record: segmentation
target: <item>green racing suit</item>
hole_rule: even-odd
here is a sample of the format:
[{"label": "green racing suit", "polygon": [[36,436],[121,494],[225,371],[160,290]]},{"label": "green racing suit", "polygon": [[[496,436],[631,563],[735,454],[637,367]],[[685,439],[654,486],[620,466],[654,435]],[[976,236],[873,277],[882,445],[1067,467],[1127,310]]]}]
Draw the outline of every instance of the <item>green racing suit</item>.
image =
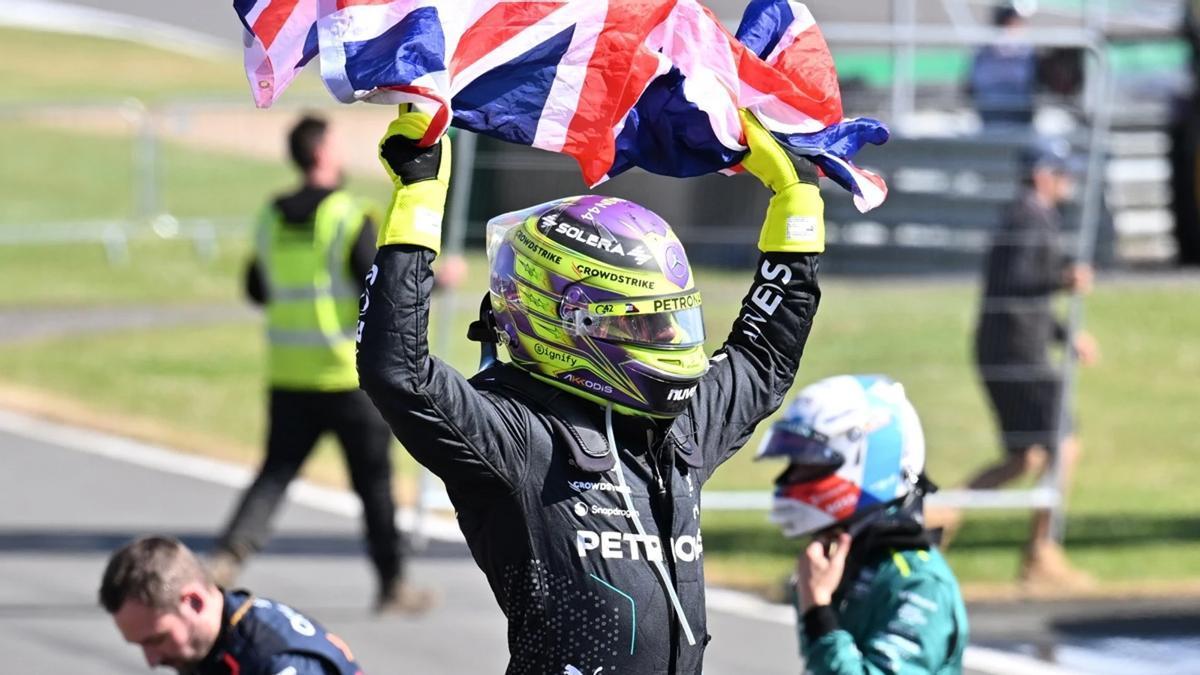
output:
[{"label": "green racing suit", "polygon": [[800,640],[807,671],[815,675],[836,674],[938,674],[961,673],[968,636],[967,614],[956,579],[936,547],[909,549],[873,548],[858,565],[853,565],[834,597],[832,605],[811,608],[802,615],[800,623]]}]

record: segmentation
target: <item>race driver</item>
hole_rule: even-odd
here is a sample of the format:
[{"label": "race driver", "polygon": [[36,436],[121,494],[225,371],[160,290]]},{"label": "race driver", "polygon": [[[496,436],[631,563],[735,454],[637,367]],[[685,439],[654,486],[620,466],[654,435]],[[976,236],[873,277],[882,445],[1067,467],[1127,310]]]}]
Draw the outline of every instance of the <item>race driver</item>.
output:
[{"label": "race driver", "polygon": [[685,251],[667,223],[649,210],[627,201],[593,196],[567,198],[494,219],[489,225],[490,293],[472,337],[505,345],[510,361],[492,365],[469,380],[429,353],[426,339],[433,277],[430,267],[439,250],[451,155],[447,139],[425,149],[415,143],[428,129],[428,116],[403,110],[380,142],[381,159],[396,187],[362,305],[358,360],[360,383],[413,457],[444,481],[465,538],[508,621],[509,673],[638,673],[700,673],[707,642],[700,521],[700,488],[716,468],[747,442],[756,425],[780,406],[794,379],[819,301],[816,255],[824,250],[823,208],[814,167],[805,160],[794,161],[748,112],[743,117],[748,153],[742,166],[774,192],[760,237],[754,279],[726,343],[710,359],[705,353],[701,302]]},{"label": "race driver", "polygon": [[840,376],[825,379],[803,388],[760,445],[758,459],[787,461],[776,483],[771,519],[791,538],[811,537],[798,557],[795,585],[801,649],[806,671],[812,675],[957,675],[963,671],[963,654],[969,639],[969,622],[957,580],[925,528],[923,496],[936,489],[925,475],[925,437],[918,414],[900,383],[883,376]]}]

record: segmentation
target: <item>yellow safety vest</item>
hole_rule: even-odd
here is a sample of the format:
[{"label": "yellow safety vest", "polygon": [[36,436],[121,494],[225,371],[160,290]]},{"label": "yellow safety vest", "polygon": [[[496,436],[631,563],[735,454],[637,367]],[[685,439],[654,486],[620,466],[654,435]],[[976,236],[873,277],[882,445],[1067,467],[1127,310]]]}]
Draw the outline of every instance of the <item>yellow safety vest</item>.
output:
[{"label": "yellow safety vest", "polygon": [[311,227],[287,224],[273,207],[259,225],[257,255],[267,287],[267,334],[269,345],[269,381],[273,388],[313,391],[345,391],[359,388],[355,360],[355,335],[358,321],[359,285],[350,275],[349,259],[364,223],[365,209],[354,197],[337,190],[324,199],[316,210]]}]

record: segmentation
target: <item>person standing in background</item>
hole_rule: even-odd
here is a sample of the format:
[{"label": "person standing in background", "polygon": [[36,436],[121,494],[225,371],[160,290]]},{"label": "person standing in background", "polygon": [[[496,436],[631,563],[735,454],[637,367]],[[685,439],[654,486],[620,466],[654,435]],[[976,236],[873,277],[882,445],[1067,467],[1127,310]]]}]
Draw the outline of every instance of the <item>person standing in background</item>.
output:
[{"label": "person standing in background", "polygon": [[[1050,361],[1051,343],[1071,340],[1070,346],[1083,366],[1093,365],[1099,358],[1098,342],[1085,331],[1072,336],[1053,314],[1052,300],[1058,292],[1087,293],[1092,289],[1093,271],[1089,265],[1072,262],[1063,255],[1060,242],[1062,219],[1058,208],[1071,196],[1075,183],[1070,164],[1070,147],[1065,141],[1039,143],[1025,153],[1023,170],[1027,187],[1009,209],[992,245],[985,268],[985,289],[975,341],[977,364],[1002,434],[1006,457],[978,474],[967,486],[971,489],[993,489],[1028,475],[1040,476],[1052,469],[1053,451],[1061,452],[1064,487],[1068,485],[1080,453],[1078,438],[1068,429],[1060,430],[1061,369]],[[1020,572],[1024,581],[1087,586],[1091,578],[1070,566],[1059,544],[1050,536],[1051,512],[1042,509],[1035,514],[1030,540]]]},{"label": "person standing in background", "polygon": [[1003,32],[1003,37],[995,43],[981,47],[976,53],[971,67],[968,89],[985,130],[1009,129],[1018,130],[1031,128],[1034,120],[1034,96],[1037,86],[1037,56],[1034,48],[1022,35],[1028,14],[1015,4],[1004,3],[994,7],[992,24]]},{"label": "person standing in background", "polygon": [[422,611],[432,604],[431,594],[403,583],[403,538],[395,522],[389,428],[360,387],[354,357],[360,298],[375,255],[377,227],[365,203],[342,188],[345,162],[336,137],[324,119],[306,115],[287,136],[290,156],[303,181],[298,190],[278,197],[264,211],[258,224],[256,252],[246,274],[246,290],[251,300],[265,308],[268,340],[269,426],[265,461],[224,530],[211,564],[217,584],[230,587],[248,557],[260,550],[269,536],[272,520],[287,489],[322,434],[333,431],[342,447],[353,488],[362,501],[368,550],[378,577],[377,611]]}]

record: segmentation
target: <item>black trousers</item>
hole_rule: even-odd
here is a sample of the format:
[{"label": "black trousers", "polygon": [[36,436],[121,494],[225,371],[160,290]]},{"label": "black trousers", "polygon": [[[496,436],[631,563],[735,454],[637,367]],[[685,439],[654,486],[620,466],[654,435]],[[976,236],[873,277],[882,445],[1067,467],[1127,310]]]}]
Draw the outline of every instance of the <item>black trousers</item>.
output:
[{"label": "black trousers", "polygon": [[269,426],[266,457],[257,477],[243,496],[219,543],[219,548],[241,560],[259,551],[270,536],[273,520],[285,492],[323,433],[331,431],[337,436],[347,463],[353,488],[362,501],[368,550],[383,585],[399,580],[402,572],[403,541],[395,522],[395,505],[391,487],[392,467],[389,451],[392,433],[367,396],[360,390],[341,392],[304,392],[273,389],[270,393]]}]

